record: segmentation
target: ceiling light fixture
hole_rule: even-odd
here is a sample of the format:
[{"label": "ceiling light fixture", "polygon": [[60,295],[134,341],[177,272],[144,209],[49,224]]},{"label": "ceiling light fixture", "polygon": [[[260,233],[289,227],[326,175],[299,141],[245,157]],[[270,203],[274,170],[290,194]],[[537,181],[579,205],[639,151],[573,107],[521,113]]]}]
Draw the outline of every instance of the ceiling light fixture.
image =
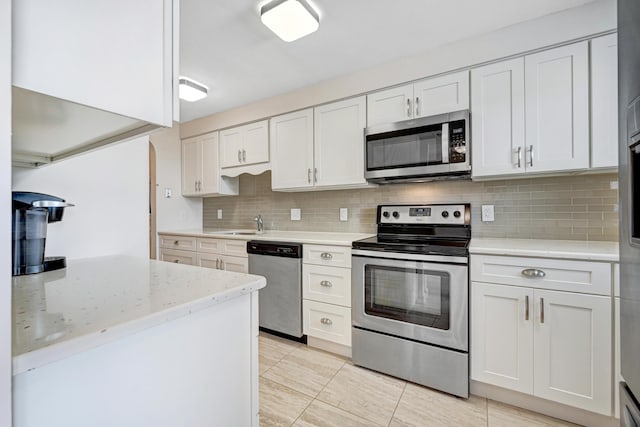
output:
[{"label": "ceiling light fixture", "polygon": [[192,79],[185,77],[179,77],[179,98],[186,101],[190,102],[194,102],[207,97],[208,91],[208,87],[203,84],[196,81]]},{"label": "ceiling light fixture", "polygon": [[296,40],[316,31],[319,27],[319,14],[304,0],[274,0],[261,7],[260,11],[262,23],[266,26],[283,40],[289,42]]}]

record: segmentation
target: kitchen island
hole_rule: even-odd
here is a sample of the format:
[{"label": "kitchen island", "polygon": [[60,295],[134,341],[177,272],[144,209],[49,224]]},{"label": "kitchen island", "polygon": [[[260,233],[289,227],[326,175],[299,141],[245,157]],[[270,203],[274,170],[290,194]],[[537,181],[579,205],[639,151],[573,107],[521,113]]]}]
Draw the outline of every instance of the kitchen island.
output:
[{"label": "kitchen island", "polygon": [[122,256],[109,256],[68,262],[67,269],[13,278],[13,356],[14,426],[111,426],[115,425],[164,426],[258,425],[257,377],[258,291],[267,284],[263,277]]}]

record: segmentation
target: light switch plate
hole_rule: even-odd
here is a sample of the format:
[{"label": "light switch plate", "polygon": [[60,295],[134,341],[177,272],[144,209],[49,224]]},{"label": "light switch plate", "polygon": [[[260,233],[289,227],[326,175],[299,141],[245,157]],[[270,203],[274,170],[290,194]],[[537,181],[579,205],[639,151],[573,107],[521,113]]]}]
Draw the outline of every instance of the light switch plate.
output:
[{"label": "light switch plate", "polygon": [[492,222],[495,220],[494,211],[494,205],[482,205],[482,221],[485,222]]},{"label": "light switch plate", "polygon": [[165,198],[171,198],[172,196],[172,189],[170,188],[165,188],[164,195]]},{"label": "light switch plate", "polygon": [[292,208],[291,211],[291,220],[293,221],[297,221],[301,220],[301,209],[299,208]]},{"label": "light switch plate", "polygon": [[348,221],[348,208],[340,208],[339,213],[339,217],[340,221]]},{"label": "light switch plate", "polygon": [[221,209],[217,209],[217,219],[220,220],[223,218],[223,210]]}]

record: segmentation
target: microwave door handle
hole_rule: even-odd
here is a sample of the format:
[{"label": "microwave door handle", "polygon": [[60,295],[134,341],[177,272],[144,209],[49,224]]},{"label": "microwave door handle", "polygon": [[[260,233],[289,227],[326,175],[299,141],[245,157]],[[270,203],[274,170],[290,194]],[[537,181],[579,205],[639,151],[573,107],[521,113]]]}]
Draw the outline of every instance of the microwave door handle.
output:
[{"label": "microwave door handle", "polygon": [[442,155],[442,164],[449,164],[449,123],[443,123],[441,133]]}]

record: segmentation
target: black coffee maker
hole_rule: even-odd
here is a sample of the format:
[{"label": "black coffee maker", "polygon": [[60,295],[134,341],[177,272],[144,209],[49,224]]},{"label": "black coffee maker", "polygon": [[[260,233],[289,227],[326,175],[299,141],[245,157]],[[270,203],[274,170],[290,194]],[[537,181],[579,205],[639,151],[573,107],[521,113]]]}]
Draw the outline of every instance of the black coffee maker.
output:
[{"label": "black coffee maker", "polygon": [[66,260],[64,256],[44,258],[47,227],[48,223],[61,221],[66,207],[75,206],[72,204],[66,203],[64,199],[45,194],[29,192],[12,192],[12,275],[16,276],[66,268]]}]

